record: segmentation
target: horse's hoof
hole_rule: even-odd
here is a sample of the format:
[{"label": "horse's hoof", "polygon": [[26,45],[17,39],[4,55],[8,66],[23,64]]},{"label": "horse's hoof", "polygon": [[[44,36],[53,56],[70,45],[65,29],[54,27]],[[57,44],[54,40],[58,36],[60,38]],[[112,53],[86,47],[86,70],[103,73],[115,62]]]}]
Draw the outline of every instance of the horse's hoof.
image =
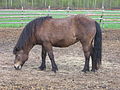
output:
[{"label": "horse's hoof", "polygon": [[82,72],[87,73],[85,72],[89,72],[89,69],[83,69]]},{"label": "horse's hoof", "polygon": [[52,70],[55,74],[57,72],[55,71],[59,71],[58,70],[57,66],[56,68],[52,68]]},{"label": "horse's hoof", "polygon": [[98,70],[94,69],[91,69],[92,72],[96,72]]},{"label": "horse's hoof", "polygon": [[59,70],[51,70],[55,73]]},{"label": "horse's hoof", "polygon": [[41,71],[46,70],[46,67],[44,66],[40,66],[39,68]]}]

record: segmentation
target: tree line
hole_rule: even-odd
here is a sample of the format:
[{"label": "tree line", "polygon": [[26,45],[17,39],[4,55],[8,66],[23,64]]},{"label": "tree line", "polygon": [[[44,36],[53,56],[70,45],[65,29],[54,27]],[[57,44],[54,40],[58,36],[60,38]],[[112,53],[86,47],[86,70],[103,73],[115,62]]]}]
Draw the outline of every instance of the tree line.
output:
[{"label": "tree line", "polygon": [[49,7],[49,8],[54,9],[65,9],[69,7],[71,9],[98,9],[96,8],[101,9],[101,8],[110,9],[114,9],[112,8],[120,9],[120,0],[0,0],[0,8],[3,9],[22,9],[20,8],[29,9],[45,9]]}]

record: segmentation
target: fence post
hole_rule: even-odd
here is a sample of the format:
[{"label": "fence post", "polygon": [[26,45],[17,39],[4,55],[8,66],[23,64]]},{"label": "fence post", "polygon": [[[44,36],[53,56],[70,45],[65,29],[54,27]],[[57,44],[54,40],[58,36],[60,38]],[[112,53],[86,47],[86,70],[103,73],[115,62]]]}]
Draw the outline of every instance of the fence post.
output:
[{"label": "fence post", "polygon": [[69,16],[70,11],[70,7],[68,6],[66,10],[67,10],[68,16]]},{"label": "fence post", "polygon": [[102,24],[102,30],[104,27],[104,6],[102,6],[102,13],[100,21],[100,24]]},{"label": "fence post", "polygon": [[48,15],[49,17],[50,9],[50,4],[48,7]]},{"label": "fence post", "polygon": [[[22,7],[22,14],[21,21],[23,22],[23,14],[24,16],[23,12],[24,14],[23,9],[23,5]],[[23,23],[21,24],[23,27]]]}]

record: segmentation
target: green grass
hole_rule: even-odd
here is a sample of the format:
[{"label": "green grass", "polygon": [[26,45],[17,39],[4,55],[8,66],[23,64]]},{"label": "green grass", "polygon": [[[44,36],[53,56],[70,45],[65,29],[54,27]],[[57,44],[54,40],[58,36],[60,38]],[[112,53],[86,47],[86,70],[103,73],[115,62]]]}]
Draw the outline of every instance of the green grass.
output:
[{"label": "green grass", "polygon": [[[21,15],[0,15],[0,17],[2,16],[34,16],[32,17],[37,16],[38,17],[45,16],[47,15],[22,15],[22,13],[59,13],[57,14],[62,13],[69,14],[67,13],[72,14],[102,14],[102,12],[90,12],[86,11],[88,12],[80,11],[68,11],[70,12],[66,11],[0,11],[0,13],[21,13]],[[12,24],[0,24],[0,27],[5,28],[18,28],[23,27],[27,24],[19,24],[16,23]],[[28,19],[29,18],[29,20],[5,20],[1,18],[0,19],[0,22],[28,22],[34,19],[35,18],[24,17],[26,18],[24,19]],[[120,29],[120,24],[105,24],[101,25],[102,27],[106,29],[106,28],[109,29],[109,28],[114,29]],[[52,15],[53,18],[63,18],[67,17],[67,15]],[[100,18],[100,16],[92,16],[89,18]],[[120,14],[120,13],[104,13],[107,14]],[[20,19],[18,18],[4,18],[7,19]],[[97,20],[98,22],[101,20]],[[106,16],[109,17],[111,16]],[[114,17],[113,15],[112,17]]]}]

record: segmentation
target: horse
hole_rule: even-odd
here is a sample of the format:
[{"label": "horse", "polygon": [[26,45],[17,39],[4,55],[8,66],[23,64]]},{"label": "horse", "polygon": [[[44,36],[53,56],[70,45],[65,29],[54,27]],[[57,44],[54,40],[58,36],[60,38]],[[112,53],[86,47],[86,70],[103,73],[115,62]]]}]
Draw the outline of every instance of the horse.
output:
[{"label": "horse", "polygon": [[14,67],[16,70],[20,70],[24,64],[28,59],[29,53],[32,48],[36,45],[41,45],[42,47],[41,58],[42,56],[42,62],[39,68],[41,70],[45,70],[46,68],[46,55],[48,54],[50,61],[51,59],[52,71],[55,72],[59,69],[58,68],[55,62],[53,51],[53,47],[59,47],[64,48],[79,42],[82,44],[83,52],[84,52],[85,62],[84,67],[82,71],[85,72],[90,71],[89,62],[91,56],[92,62],[92,67],[91,71],[95,72],[96,71],[100,68],[101,64],[102,54],[102,31],[99,24],[94,20],[86,16],[78,14],[79,15],[75,15],[64,18],[53,18],[50,16],[40,17],[35,19],[31,21],[24,27],[22,32],[18,40],[18,41],[13,50],[13,54],[15,55],[14,66]]}]

